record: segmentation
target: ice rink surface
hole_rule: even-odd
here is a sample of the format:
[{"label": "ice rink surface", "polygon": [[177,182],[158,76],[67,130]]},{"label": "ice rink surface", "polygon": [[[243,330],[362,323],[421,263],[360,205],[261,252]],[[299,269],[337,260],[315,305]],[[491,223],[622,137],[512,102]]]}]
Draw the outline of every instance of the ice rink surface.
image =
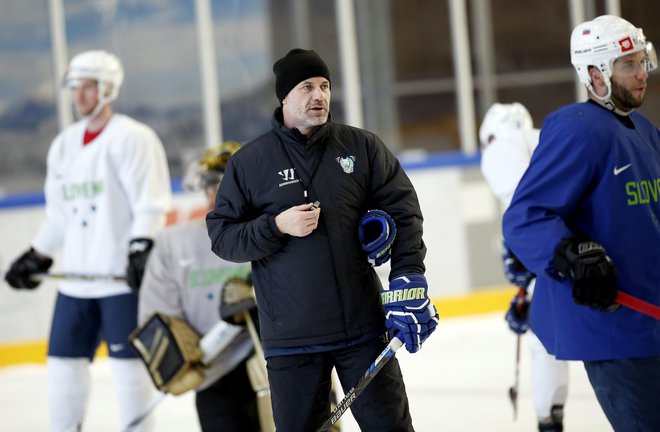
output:
[{"label": "ice rink surface", "polygon": [[[436,331],[419,352],[411,356],[404,347],[397,353],[407,386],[415,429],[419,432],[499,432],[536,431],[536,425],[530,385],[529,351],[524,336],[522,340],[518,405],[518,418],[514,422],[512,406],[507,391],[514,384],[516,336],[508,330],[502,313],[498,313],[468,317],[442,319]],[[41,365],[25,365],[0,368],[0,430],[7,432],[48,431],[45,366]],[[597,402],[581,363],[572,362],[570,368],[569,396],[565,411],[565,431],[612,432]],[[95,432],[116,432],[120,430],[114,393],[107,361],[101,359],[94,362],[92,369],[92,390],[87,419],[82,431]],[[194,407],[193,396],[191,392],[178,397],[168,396],[153,411],[158,432],[193,432],[199,430]],[[343,431],[354,432],[360,430],[349,413],[343,416]]]}]

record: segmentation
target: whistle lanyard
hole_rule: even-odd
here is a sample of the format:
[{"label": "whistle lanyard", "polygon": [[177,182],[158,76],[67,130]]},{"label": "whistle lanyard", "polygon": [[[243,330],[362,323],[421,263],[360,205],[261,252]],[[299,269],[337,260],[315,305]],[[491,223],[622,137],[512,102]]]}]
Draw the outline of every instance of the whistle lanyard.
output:
[{"label": "whistle lanyard", "polygon": [[324,144],[322,148],[320,156],[318,162],[312,171],[307,183],[303,182],[302,173],[293,161],[293,160],[286,145],[285,145],[278,136],[278,140],[283,150],[295,172],[298,173],[298,177],[299,183],[303,190],[304,203],[307,204],[310,202],[308,195],[308,188],[317,172],[322,162],[322,161],[326,148]]}]

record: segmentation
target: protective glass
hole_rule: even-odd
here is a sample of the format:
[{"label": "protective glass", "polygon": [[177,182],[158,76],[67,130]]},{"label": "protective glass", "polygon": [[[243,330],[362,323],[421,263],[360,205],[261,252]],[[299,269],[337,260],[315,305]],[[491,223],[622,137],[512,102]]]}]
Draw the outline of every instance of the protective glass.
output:
[{"label": "protective glass", "polygon": [[650,72],[657,68],[657,55],[652,43],[647,43],[645,47],[641,52],[644,56],[634,55],[632,54],[628,56],[618,58],[614,62],[613,67],[615,68],[617,73],[628,75],[636,75],[642,72]]}]

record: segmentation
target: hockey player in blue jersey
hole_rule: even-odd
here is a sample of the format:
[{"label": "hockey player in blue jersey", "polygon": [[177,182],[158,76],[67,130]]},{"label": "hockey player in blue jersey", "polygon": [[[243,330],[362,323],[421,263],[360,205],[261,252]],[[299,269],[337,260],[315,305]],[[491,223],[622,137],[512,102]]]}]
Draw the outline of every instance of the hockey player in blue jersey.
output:
[{"label": "hockey player in blue jersey", "polygon": [[549,115],[542,126],[539,144],[504,216],[503,229],[506,243],[527,268],[538,276],[531,311],[532,328],[549,352],[559,359],[582,361],[600,404],[615,431],[660,431],[660,321],[615,303],[618,290],[655,304],[660,304],[660,189],[660,130],[635,110],[643,103],[649,72],[657,67],[657,58],[652,44],[646,41],[643,31],[622,18],[606,15],[578,25],[571,34],[571,60],[581,81],[589,91],[589,101],[564,107]]}]

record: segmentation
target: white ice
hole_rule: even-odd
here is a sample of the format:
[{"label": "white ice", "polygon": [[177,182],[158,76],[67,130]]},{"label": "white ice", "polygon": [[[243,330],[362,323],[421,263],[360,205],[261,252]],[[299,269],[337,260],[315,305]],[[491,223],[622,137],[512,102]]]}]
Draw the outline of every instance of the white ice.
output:
[{"label": "white ice", "polygon": [[[411,355],[402,348],[397,354],[402,367],[410,401],[414,425],[417,432],[498,432],[536,431],[536,421],[531,397],[529,354],[524,337],[521,353],[517,420],[513,421],[513,411],[507,390],[514,384],[516,338],[508,329],[500,313],[479,316],[444,319],[419,353]],[[0,430],[8,432],[48,431],[45,366],[41,365],[22,365],[0,368]],[[581,363],[572,361],[570,371],[569,397],[565,410],[565,431],[612,431],[598,405]],[[83,430],[93,432],[116,432],[120,430],[117,407],[107,361],[101,359],[94,362],[92,369],[92,391],[87,417]],[[194,408],[193,396],[190,392],[179,397],[167,396],[153,411],[158,432],[182,431],[191,432],[199,430]],[[343,431],[354,432],[360,430],[348,412],[343,418]]]}]

